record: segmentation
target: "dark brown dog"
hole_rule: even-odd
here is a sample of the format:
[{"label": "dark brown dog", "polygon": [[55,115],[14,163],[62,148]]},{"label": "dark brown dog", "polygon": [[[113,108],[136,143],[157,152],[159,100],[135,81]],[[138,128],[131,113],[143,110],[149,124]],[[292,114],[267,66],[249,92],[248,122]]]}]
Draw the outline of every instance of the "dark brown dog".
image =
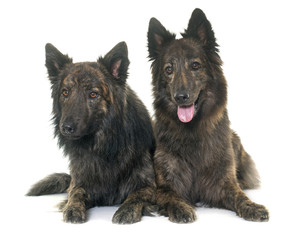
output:
[{"label": "dark brown dog", "polygon": [[72,63],[72,59],[58,51],[52,44],[46,44],[46,65],[52,86],[53,108],[55,134],[58,138],[60,147],[64,149],[65,154],[69,156],[70,162],[70,175],[62,173],[50,175],[33,186],[27,195],[34,196],[68,191],[68,200],[61,205],[64,222],[81,223],[87,220],[86,210],[95,206],[105,206],[122,204],[113,217],[113,223],[132,223],[140,221],[143,213],[149,213],[149,206],[155,203],[155,175],[153,167],[152,156],[155,146],[151,122],[147,110],[131,89],[127,85],[126,81],[129,62],[126,43],[122,42],[114,47],[105,57],[101,57],[95,62]]},{"label": "dark brown dog", "polygon": [[160,207],[160,213],[166,216],[173,222],[193,222],[196,218],[194,207],[196,203],[202,203],[214,207],[224,208],[234,211],[240,216],[247,220],[256,221],[268,221],[269,215],[266,208],[251,201],[241,189],[256,188],[259,184],[258,174],[253,161],[243,148],[239,138],[230,128],[230,124],[226,109],[227,95],[227,87],[221,66],[222,62],[218,54],[217,43],[210,23],[203,12],[199,9],[194,9],[187,28],[181,39],[175,39],[175,35],[166,30],[155,17],[150,20],[148,39],[149,56],[152,61],[153,86],[155,117],[155,133],[156,139],[155,166],[157,186],[157,202]]}]

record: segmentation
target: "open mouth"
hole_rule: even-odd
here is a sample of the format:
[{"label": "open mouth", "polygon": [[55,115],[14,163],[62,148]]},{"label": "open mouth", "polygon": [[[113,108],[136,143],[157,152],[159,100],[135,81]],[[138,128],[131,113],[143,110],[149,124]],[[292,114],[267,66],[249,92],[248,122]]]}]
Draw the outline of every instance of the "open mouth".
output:
[{"label": "open mouth", "polygon": [[201,91],[198,96],[198,97],[195,102],[190,105],[184,106],[178,106],[177,113],[178,117],[181,122],[186,123],[190,122],[193,118],[195,116],[198,105],[199,100],[201,93]]}]

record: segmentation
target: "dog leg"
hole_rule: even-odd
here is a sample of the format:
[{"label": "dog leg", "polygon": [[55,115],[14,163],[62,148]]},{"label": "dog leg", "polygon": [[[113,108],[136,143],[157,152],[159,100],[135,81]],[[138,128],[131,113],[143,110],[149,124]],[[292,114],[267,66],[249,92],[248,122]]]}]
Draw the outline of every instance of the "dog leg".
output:
[{"label": "dog leg", "polygon": [[159,212],[161,215],[168,216],[170,221],[177,223],[190,223],[195,221],[197,217],[196,216],[194,209],[190,204],[186,203],[183,199],[179,197],[171,190],[167,188],[163,187],[159,187],[157,190],[156,196],[157,200],[157,204],[160,206]]},{"label": "dog leg", "polygon": [[246,220],[253,221],[257,221],[261,222],[270,220],[269,219],[269,213],[267,209],[262,205],[257,204],[251,201],[241,189],[236,185],[232,183],[230,183],[224,187],[224,195],[221,201],[225,208],[235,211],[237,215],[245,219]]},{"label": "dog leg", "polygon": [[65,222],[76,223],[82,223],[86,222],[87,219],[85,201],[85,196],[86,194],[84,189],[79,187],[79,188],[76,187],[69,190],[68,196],[68,200],[65,206],[60,206],[62,207],[63,215],[63,219]]},{"label": "dog leg", "polygon": [[142,217],[144,212],[155,203],[155,188],[153,187],[148,187],[141,189],[129,195],[127,198],[114,215],[112,221],[113,223],[122,224],[130,224],[135,223],[140,221]]}]

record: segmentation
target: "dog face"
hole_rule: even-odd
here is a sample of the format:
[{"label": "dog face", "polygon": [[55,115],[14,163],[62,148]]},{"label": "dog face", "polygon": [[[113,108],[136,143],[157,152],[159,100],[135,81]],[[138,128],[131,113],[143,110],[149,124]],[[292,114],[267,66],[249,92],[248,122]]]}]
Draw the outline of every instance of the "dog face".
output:
[{"label": "dog face", "polygon": [[226,83],[221,71],[221,61],[217,53],[217,46],[212,28],[204,13],[200,9],[195,9],[190,19],[187,30],[182,35],[183,39],[175,39],[175,35],[166,30],[157,19],[152,18],[149,25],[148,40],[149,56],[152,61],[153,80],[155,100],[155,105],[160,101],[167,107],[166,111],[172,112],[175,119],[176,115],[180,121],[186,123],[192,121],[197,114],[207,116],[214,113],[218,107],[226,105]]},{"label": "dog face", "polygon": [[105,80],[106,76],[102,72],[98,70],[98,66],[91,65],[86,63],[78,64],[68,67],[66,70],[68,74],[66,76],[62,76],[63,80],[60,89],[59,104],[61,112],[60,127],[60,131],[63,136],[74,139],[80,138],[84,135],[95,131],[94,126],[98,126],[100,124],[99,120],[101,120],[108,110],[108,106],[111,101],[111,97],[108,96],[109,92],[108,87]]},{"label": "dog face", "polygon": [[[96,132],[108,115],[111,115],[111,105],[117,104],[114,92],[118,87],[125,84],[129,62],[127,55],[127,48],[125,43],[120,43],[113,48],[104,58],[100,57],[97,62],[72,63],[72,59],[58,51],[55,47],[50,44],[46,44],[46,65],[52,85],[53,109],[54,118],[59,132],[62,136],[71,140],[76,140]],[[125,96],[122,93],[121,98]]]},{"label": "dog face", "polygon": [[162,75],[167,84],[167,89],[171,102],[177,106],[177,114],[180,121],[185,122],[190,122],[196,113],[203,100],[203,94],[206,93],[206,85],[209,79],[208,69],[206,68],[204,52],[200,50],[199,44],[185,39],[175,41],[164,51]]}]

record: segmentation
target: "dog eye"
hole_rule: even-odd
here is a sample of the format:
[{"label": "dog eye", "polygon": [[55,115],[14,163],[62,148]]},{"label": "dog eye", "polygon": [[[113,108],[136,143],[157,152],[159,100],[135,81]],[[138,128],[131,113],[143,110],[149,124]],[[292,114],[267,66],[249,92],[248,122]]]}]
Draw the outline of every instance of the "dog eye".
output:
[{"label": "dog eye", "polygon": [[191,67],[192,67],[193,70],[197,70],[201,68],[201,66],[199,62],[193,62]]},{"label": "dog eye", "polygon": [[64,97],[68,97],[70,93],[69,94],[69,90],[65,89],[62,90],[62,94]]},{"label": "dog eye", "polygon": [[97,97],[99,95],[95,92],[91,92],[89,95],[90,98],[93,99]]},{"label": "dog eye", "polygon": [[171,66],[169,66],[165,68],[166,73],[169,75],[173,73],[173,67]]}]

